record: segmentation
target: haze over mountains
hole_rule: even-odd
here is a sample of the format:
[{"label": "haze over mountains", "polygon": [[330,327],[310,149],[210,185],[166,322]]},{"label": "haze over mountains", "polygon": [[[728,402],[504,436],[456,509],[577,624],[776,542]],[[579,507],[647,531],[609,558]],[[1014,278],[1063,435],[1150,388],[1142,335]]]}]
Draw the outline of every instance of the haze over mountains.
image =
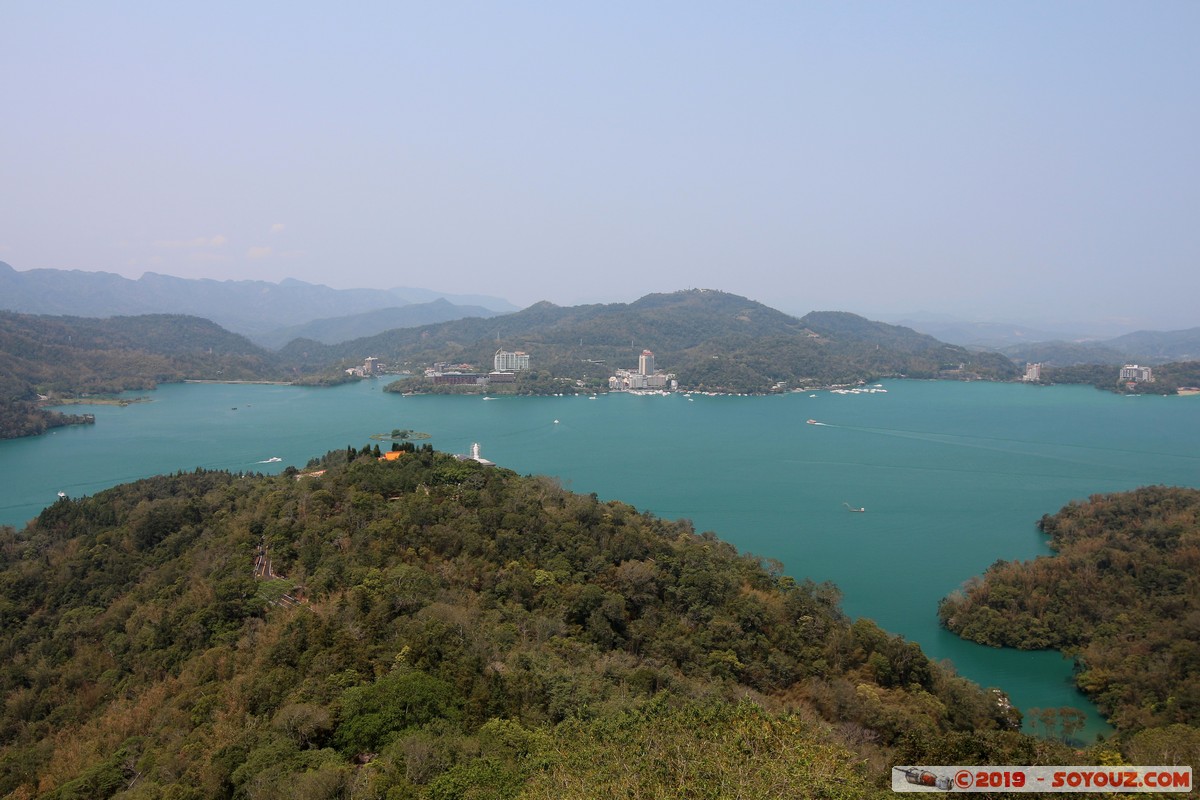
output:
[{"label": "haze over mountains", "polygon": [[1149,365],[1200,360],[1200,327],[1177,331],[1140,331],[1107,340],[1078,342],[1048,341],[1002,347],[998,351],[1017,361],[1038,362],[1054,366],[1069,366],[1085,364],[1103,364],[1114,365],[1131,362]]},{"label": "haze over mountains", "polygon": [[1129,332],[1128,328],[1087,324],[1055,323],[1048,321],[1033,326],[1007,321],[970,321],[948,314],[928,312],[899,315],[882,315],[878,318],[892,324],[905,326],[948,342],[964,346],[994,349],[1024,343],[1059,340],[1093,340],[1107,338]]},{"label": "haze over mountains", "polygon": [[[184,314],[206,318],[265,347],[278,350],[296,341],[293,351],[318,352],[324,346],[354,343],[368,349],[388,344],[387,332],[470,318],[482,320],[519,310],[505,299],[485,295],[444,293],[416,287],[340,290],[292,279],[280,281],[186,279],[149,272],[135,281],[112,273],[46,269],[19,271],[0,261],[0,309],[22,313],[93,317],[151,314]],[[1083,364],[1118,364],[1130,361],[1153,364],[1200,359],[1200,327],[1179,331],[1130,331],[1118,321],[1070,323],[1047,320],[1035,327],[1001,322],[972,322],[942,313],[922,313],[887,319],[894,331],[899,326],[972,351],[995,351],[1017,362],[1034,361],[1062,367]],[[623,304],[569,306],[574,309],[614,308]],[[471,332],[494,328],[485,324],[464,329]],[[356,342],[382,336],[380,342]]]},{"label": "haze over mountains", "polygon": [[[282,329],[323,342],[331,329],[348,338],[370,335],[392,327],[408,326],[478,315],[482,316],[517,310],[509,301],[494,297],[450,294],[412,288],[339,290],[291,279],[275,283],[255,280],[225,281],[180,278],[149,272],[135,281],[112,273],[48,269],[19,271],[0,261],[0,309],[24,313],[96,317],[150,314],[187,314],[210,319],[229,330],[249,337],[262,345],[278,347],[286,342]],[[313,329],[303,327],[318,320],[323,322]],[[365,319],[355,319],[366,312],[375,314]]]},{"label": "haze over mountains", "polygon": [[1200,359],[1200,327],[1173,331],[1129,330],[1128,326],[1116,322],[1058,323],[1049,320],[1037,327],[1001,322],[968,322],[949,315],[924,313],[886,320],[925,333],[942,341],[974,349],[995,350],[1017,361],[1039,362],[1059,366],[1082,364],[1118,364],[1130,361],[1153,364]]},{"label": "haze over mountains", "polygon": [[302,324],[282,328],[250,337],[259,344],[276,350],[296,339],[311,340],[330,345],[372,336],[397,328],[409,328],[468,317],[489,318],[497,315],[497,311],[478,305],[456,305],[441,297],[431,301],[399,307],[383,308],[351,315],[312,320]]}]

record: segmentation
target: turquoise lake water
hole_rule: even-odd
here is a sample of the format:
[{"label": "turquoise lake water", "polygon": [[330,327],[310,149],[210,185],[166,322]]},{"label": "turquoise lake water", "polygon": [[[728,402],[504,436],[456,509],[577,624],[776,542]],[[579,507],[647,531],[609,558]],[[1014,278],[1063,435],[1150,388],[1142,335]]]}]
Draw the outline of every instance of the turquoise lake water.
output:
[{"label": "turquoise lake water", "polygon": [[[967,678],[1004,689],[1020,708],[1073,705],[1089,711],[1088,733],[1105,732],[1105,724],[1071,684],[1071,663],[1052,652],[1031,653],[980,647],[941,630],[936,617],[937,601],[998,559],[1025,559],[1049,552],[1034,523],[1073,499],[1150,484],[1200,486],[1200,397],[1123,397],[1084,387],[1034,387],[1015,384],[887,381],[885,393],[842,395],[826,392],[759,397],[635,396],[500,398],[395,395],[381,392],[383,382],[368,381],[334,388],[192,384],[163,386],[144,405],[90,407],[98,423],[0,443],[0,523],[20,526],[63,491],[75,497],[151,474],[202,467],[274,473],[332,449],[365,444],[370,434],[402,427],[430,433],[436,449],[462,453],[479,441],[484,456],[517,472],[556,475],[568,489],[625,501],[663,516],[689,519],[748,552],[781,560],[790,576],[837,583],[848,615],[870,617],[886,629],[916,641],[934,659],[950,659]],[[846,506],[865,507],[867,513],[848,513]]]}]

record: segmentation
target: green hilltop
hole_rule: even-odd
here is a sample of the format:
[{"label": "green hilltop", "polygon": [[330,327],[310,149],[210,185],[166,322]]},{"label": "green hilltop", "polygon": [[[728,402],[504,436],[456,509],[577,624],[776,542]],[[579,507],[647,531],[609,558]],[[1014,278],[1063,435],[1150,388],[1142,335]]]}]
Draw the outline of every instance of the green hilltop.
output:
[{"label": "green hilltop", "polygon": [[553,481],[459,460],[410,443],[393,462],[351,447],[275,477],[202,471],[155,477],[49,507],[23,531],[0,530],[0,796],[66,798],[585,798],[611,793],[634,797],[884,797],[896,763],[1082,763],[1075,751],[1016,732],[1020,714],[924,655],[918,645],[841,614],[835,587],[798,582],[706,533],[611,502],[564,491]]}]

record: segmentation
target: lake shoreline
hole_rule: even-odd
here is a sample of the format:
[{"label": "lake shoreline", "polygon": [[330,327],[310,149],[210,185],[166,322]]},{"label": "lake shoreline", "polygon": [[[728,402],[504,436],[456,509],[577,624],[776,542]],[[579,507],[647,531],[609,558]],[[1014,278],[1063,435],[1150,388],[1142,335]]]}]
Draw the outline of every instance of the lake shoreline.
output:
[{"label": "lake shoreline", "polygon": [[184,379],[179,383],[190,384],[206,384],[229,385],[261,385],[288,386],[297,385],[293,382],[289,381],[253,380],[226,380],[204,379]]},{"label": "lake shoreline", "polygon": [[43,402],[42,407],[49,408],[61,406],[84,405],[103,405],[124,407],[129,405],[153,402],[152,398],[145,396],[140,396],[135,398],[97,397],[82,397],[53,399]]}]

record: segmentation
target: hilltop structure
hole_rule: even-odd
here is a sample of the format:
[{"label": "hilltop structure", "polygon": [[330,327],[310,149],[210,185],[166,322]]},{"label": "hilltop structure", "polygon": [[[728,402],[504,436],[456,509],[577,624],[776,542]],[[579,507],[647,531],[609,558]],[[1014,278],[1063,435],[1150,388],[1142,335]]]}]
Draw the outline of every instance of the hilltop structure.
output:
[{"label": "hilltop structure", "polygon": [[453,457],[460,461],[473,461],[484,466],[495,466],[494,462],[482,457],[481,452],[481,448],[480,443],[476,442],[472,444],[470,454],[458,454]]}]

